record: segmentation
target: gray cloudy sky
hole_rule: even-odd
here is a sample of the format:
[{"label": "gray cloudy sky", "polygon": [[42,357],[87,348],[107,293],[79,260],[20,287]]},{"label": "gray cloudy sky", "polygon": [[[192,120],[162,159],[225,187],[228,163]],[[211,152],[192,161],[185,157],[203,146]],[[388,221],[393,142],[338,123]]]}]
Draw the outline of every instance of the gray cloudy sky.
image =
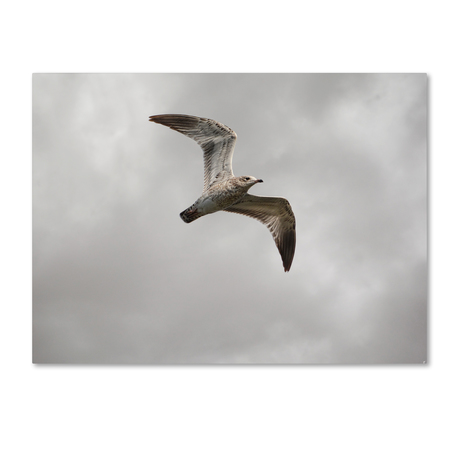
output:
[{"label": "gray cloudy sky", "polygon": [[[33,362],[38,363],[202,363],[421,363],[427,359],[427,121],[428,81],[424,74],[331,75],[261,74],[129,74],[75,75],[34,74],[33,79]],[[186,225],[178,215],[201,194],[203,179],[202,154],[195,142],[165,127],[148,122],[148,116],[165,113],[183,113],[212,118],[229,126],[239,135],[232,164],[236,175],[253,175],[265,181],[251,189],[253,194],[283,196],[289,199],[297,219],[297,250],[290,273],[284,273],[279,254],[267,228],[247,217],[221,212]]]}]

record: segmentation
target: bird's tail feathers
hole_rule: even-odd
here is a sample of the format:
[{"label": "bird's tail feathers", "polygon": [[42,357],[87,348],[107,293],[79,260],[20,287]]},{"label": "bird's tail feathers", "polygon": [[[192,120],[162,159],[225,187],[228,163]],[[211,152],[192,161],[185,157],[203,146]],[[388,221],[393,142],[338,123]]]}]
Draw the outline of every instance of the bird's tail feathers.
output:
[{"label": "bird's tail feathers", "polygon": [[188,208],[179,214],[181,218],[184,222],[189,223],[197,219],[203,215],[198,210],[194,205],[193,205]]}]

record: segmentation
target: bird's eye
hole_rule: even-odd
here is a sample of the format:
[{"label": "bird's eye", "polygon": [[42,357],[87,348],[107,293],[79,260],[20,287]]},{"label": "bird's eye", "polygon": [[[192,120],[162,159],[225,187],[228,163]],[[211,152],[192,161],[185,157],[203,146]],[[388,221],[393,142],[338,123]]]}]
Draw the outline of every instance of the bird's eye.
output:
[{"label": "bird's eye", "polygon": [[249,177],[245,177],[246,182],[247,181],[251,179]]}]

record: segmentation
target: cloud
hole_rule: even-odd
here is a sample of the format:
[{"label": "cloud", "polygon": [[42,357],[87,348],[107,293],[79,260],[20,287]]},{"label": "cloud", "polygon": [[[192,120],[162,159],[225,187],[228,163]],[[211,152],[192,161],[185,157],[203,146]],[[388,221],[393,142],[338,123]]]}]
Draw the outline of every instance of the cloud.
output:
[{"label": "cloud", "polygon": [[[33,360],[38,363],[168,363],[421,363],[426,359],[427,253],[427,78],[423,75],[395,74],[358,75],[244,74],[55,75],[39,74],[33,76]],[[260,176],[266,182],[252,189],[254,194],[288,197],[297,217],[297,248],[291,272],[284,273],[278,252],[268,231],[256,221],[221,211],[186,226],[177,215],[196,200],[202,189],[203,172],[201,150],[191,139],[148,121],[148,115],[174,112],[214,118],[233,128],[239,134],[233,161],[234,173]]]}]

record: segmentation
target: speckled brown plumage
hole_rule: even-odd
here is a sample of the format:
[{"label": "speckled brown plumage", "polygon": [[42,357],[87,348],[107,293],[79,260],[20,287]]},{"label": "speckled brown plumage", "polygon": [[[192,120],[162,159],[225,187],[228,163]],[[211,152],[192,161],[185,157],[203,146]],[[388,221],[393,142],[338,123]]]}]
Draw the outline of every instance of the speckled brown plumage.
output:
[{"label": "speckled brown plumage", "polygon": [[289,272],[294,256],[296,243],[295,222],[295,217],[289,203],[285,198],[256,196],[248,194],[248,190],[257,183],[263,180],[250,176],[235,177],[232,170],[232,158],[237,137],[236,133],[228,127],[213,120],[193,116],[177,114],[152,115],[149,120],[169,127],[195,140],[203,150],[204,164],[204,183],[202,195],[197,199],[195,203],[181,213],[181,217],[185,222],[189,223],[201,217],[221,210],[246,215],[254,218],[266,225],[273,237],[282,258],[284,270]]}]

